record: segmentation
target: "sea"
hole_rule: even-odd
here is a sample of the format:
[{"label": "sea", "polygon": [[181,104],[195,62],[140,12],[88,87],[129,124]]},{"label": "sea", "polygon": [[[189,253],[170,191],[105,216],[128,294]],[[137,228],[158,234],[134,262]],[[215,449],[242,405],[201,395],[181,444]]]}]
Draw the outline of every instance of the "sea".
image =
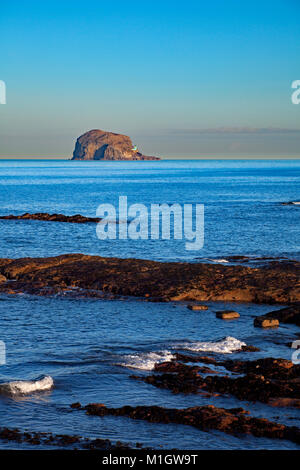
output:
[{"label": "sea", "polygon": [[[151,375],[155,363],[173,359],[175,352],[212,354],[218,359],[255,359],[261,357],[291,358],[290,342],[296,339],[299,329],[294,325],[281,325],[277,330],[263,330],[253,327],[253,317],[281,307],[241,303],[209,302],[207,311],[199,312],[188,310],[184,302],[143,302],[138,299],[108,300],[0,294],[0,339],[6,346],[6,362],[0,366],[0,384],[18,380],[35,380],[43,376],[51,376],[55,384],[51,390],[11,395],[0,394],[0,425],[22,430],[72,434],[93,438],[109,438],[112,442],[123,441],[134,447],[138,443],[156,449],[294,449],[300,447],[291,442],[240,435],[231,436],[217,431],[204,432],[189,426],[170,424],[156,424],[125,418],[87,416],[84,411],[71,411],[70,404],[77,401],[83,405],[94,402],[116,407],[127,405],[156,405],[178,408],[210,404],[227,408],[241,406],[250,411],[252,416],[262,417],[289,425],[300,426],[300,410],[276,408],[263,404],[237,400],[230,396],[207,397],[203,395],[175,394],[132,379],[132,375]],[[204,246],[198,250],[186,250],[185,239],[131,240],[111,239],[101,240],[97,237],[96,224],[80,224],[25,220],[0,220],[1,239],[0,258],[43,257],[71,253],[82,253],[107,257],[130,258],[197,263],[230,263],[231,256],[245,256],[253,267],[270,259],[300,259],[300,204],[282,204],[300,201],[300,160],[172,160],[133,162],[36,160],[0,160],[0,215],[46,212],[95,217],[99,204],[111,204],[118,208],[119,196],[126,196],[129,204],[180,204],[204,204]],[[236,309],[242,316],[236,321],[223,321],[215,317],[215,310]],[[0,441],[0,448],[30,448],[29,444]],[[257,353],[237,352],[243,343],[261,348]],[[54,448],[43,444],[38,448]]]}]

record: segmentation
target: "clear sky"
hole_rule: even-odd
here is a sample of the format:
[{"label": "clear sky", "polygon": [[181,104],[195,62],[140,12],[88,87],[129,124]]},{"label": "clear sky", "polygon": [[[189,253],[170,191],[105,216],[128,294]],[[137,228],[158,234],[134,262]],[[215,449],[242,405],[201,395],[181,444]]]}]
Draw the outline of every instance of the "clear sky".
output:
[{"label": "clear sky", "polygon": [[0,79],[5,81],[7,89],[7,104],[0,106],[0,157],[71,157],[76,137],[88,130],[97,128],[128,134],[144,153],[172,157],[195,157],[282,156],[287,157],[300,155],[300,106],[291,103],[291,83],[300,78],[300,0],[294,0],[154,1],[53,1],[3,1],[0,7],[0,40],[1,50]]}]

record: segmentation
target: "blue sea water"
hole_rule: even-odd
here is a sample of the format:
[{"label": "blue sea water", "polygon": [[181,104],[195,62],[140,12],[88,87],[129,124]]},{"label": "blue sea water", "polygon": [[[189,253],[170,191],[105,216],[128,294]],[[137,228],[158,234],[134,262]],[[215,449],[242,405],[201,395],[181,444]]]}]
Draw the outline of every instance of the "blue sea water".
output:
[{"label": "blue sea water", "polygon": [[86,216],[96,216],[96,210],[99,204],[110,203],[117,207],[119,196],[128,196],[128,204],[142,203],[148,206],[153,203],[205,204],[205,242],[202,250],[187,252],[184,240],[135,240],[100,241],[96,235],[95,225],[56,224],[32,221],[25,222],[0,220],[0,226],[2,242],[0,248],[0,257],[45,256],[77,252],[107,256],[146,258],[160,260],[192,260],[198,257],[220,258],[229,255],[284,256],[291,258],[298,257],[300,244],[299,206],[282,206],[280,202],[300,200],[300,160],[272,160],[256,161],[234,160],[191,160],[148,162],[87,162],[65,161],[16,161],[1,160],[0,165],[0,215],[19,214],[26,212],[57,212],[69,215],[79,213]]},{"label": "blue sea water", "polygon": [[[253,327],[253,317],[273,309],[268,305],[211,303],[207,312],[191,312],[184,305],[172,303],[146,303],[138,300],[118,301],[71,299],[61,297],[43,298],[26,295],[0,295],[0,339],[6,343],[7,363],[0,366],[0,382],[21,379],[33,379],[42,374],[52,375],[56,387],[50,392],[15,398],[0,396],[0,422],[10,427],[59,433],[79,434],[86,437],[99,437],[128,442],[133,445],[137,442],[157,448],[179,448],[218,449],[297,448],[292,442],[241,436],[230,436],[217,432],[206,433],[186,426],[156,424],[111,417],[100,418],[87,416],[82,412],[69,412],[71,402],[102,402],[109,406],[153,404],[178,408],[206,404],[228,407],[242,406],[250,410],[252,415],[264,417],[291,425],[299,425],[300,412],[292,409],[278,409],[258,403],[240,402],[231,397],[208,398],[200,395],[177,395],[131,379],[132,374],[148,375],[155,361],[162,360],[177,351],[188,351],[203,342],[213,342],[229,336],[262,349],[257,353],[233,353],[226,356],[251,359],[268,356],[290,358],[292,353],[288,343],[294,339],[298,329],[293,325],[282,325],[276,330],[262,331]],[[176,240],[98,240],[94,224],[81,225],[49,222],[0,220],[1,236],[0,257],[46,256],[77,252],[105,256],[146,258],[164,261],[175,260],[198,262],[205,258],[220,259],[233,255],[299,258],[299,206],[283,206],[280,202],[299,201],[300,161],[290,160],[247,161],[243,160],[134,162],[84,162],[28,160],[1,160],[0,165],[0,215],[42,212],[95,216],[98,205],[104,203],[118,204],[119,195],[127,195],[129,204],[174,203],[199,203],[205,205],[205,244],[201,251],[186,251],[184,241]],[[216,318],[214,312],[223,308],[236,308],[242,316],[238,321],[225,322]],[[0,449],[19,445],[0,441]]]}]

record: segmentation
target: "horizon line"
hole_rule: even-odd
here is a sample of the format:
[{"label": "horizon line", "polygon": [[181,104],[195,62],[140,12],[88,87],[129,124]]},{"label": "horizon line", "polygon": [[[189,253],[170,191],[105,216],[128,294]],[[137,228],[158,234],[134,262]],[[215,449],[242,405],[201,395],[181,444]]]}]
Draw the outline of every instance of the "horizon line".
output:
[{"label": "horizon line", "polygon": [[[263,155],[259,156],[255,155],[249,155],[231,156],[221,155],[215,154],[217,155],[207,156],[163,156],[158,158],[162,159],[157,161],[170,160],[218,160],[222,159],[227,160],[290,160],[295,160],[300,159],[300,155]],[[44,160],[49,161],[54,160],[84,162],[111,162],[115,161],[120,162],[136,162],[140,160],[77,160],[73,160],[69,157],[49,156],[0,156],[0,160]]]}]

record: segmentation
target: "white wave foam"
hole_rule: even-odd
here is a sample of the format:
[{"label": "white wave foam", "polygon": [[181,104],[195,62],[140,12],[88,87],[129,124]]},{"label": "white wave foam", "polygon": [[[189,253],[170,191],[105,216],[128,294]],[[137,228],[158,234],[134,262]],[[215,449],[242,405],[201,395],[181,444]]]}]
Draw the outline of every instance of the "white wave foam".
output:
[{"label": "white wave foam", "polygon": [[124,362],[120,363],[119,365],[130,368],[138,369],[143,370],[153,370],[156,363],[169,362],[176,357],[170,351],[166,350],[165,351],[144,353],[140,353],[132,355],[123,356]]},{"label": "white wave foam", "polygon": [[53,388],[54,382],[51,376],[45,376],[35,380],[31,380],[25,381],[27,380],[14,381],[0,384],[0,393],[11,395],[24,395],[39,391],[44,391],[49,390]]},{"label": "white wave foam", "polygon": [[187,350],[198,352],[202,351],[219,353],[224,354],[229,354],[239,350],[241,350],[242,346],[246,346],[246,343],[239,340],[233,337],[228,336],[218,341],[214,342],[202,342],[182,343],[177,345],[177,347]]},{"label": "white wave foam", "polygon": [[230,262],[226,259],[209,259],[209,260],[214,262],[217,263],[226,263]]}]

